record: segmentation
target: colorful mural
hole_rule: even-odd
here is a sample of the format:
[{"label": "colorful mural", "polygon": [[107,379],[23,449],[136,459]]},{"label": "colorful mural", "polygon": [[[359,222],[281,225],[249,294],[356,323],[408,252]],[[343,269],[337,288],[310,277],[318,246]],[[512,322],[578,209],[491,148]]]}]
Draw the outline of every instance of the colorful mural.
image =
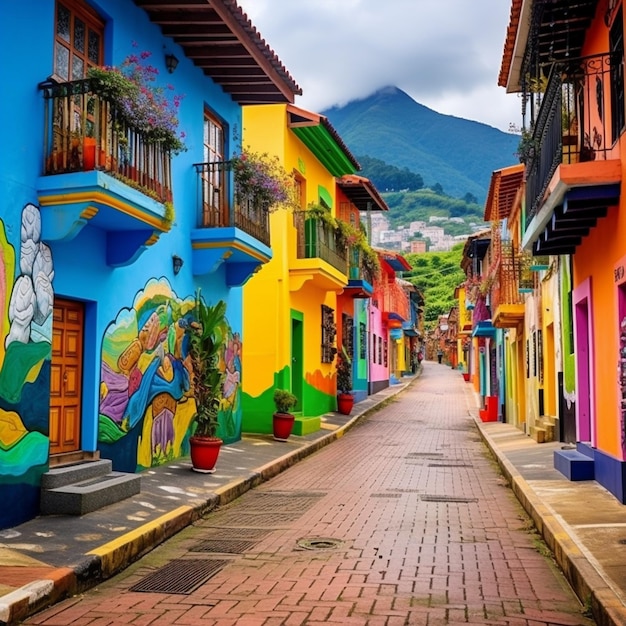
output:
[{"label": "colorful mural", "polygon": [[[192,434],[195,407],[191,385],[191,366],[188,360],[188,344],[185,329],[193,320],[193,297],[182,300],[175,295],[166,279],[151,279],[136,297],[131,309],[123,309],[105,331],[102,348],[98,446],[103,457],[111,459],[116,470],[132,472],[167,463],[189,453],[188,437]],[[220,360],[226,375],[219,417],[220,427],[218,434],[227,444],[241,437],[240,383],[241,379],[241,342],[239,333],[234,333],[228,328],[228,341]]]},{"label": "colorful mural", "polygon": [[41,218],[39,208],[29,203],[22,209],[20,235],[19,274],[16,278],[16,252],[7,237],[4,222],[0,220],[0,343],[0,485],[0,492],[4,505],[0,514],[0,527],[5,528],[35,516],[39,509],[39,486],[41,474],[47,471],[49,443],[48,418],[53,297],[52,282],[54,273],[50,248],[41,242]]}]

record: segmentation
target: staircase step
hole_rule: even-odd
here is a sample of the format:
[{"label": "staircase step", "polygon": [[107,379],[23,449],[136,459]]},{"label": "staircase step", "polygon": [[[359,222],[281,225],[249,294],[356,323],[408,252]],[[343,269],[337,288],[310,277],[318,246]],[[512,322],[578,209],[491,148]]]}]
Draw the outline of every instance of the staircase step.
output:
[{"label": "staircase step", "polygon": [[109,473],[71,484],[66,484],[50,489],[42,489],[41,494],[40,508],[43,515],[83,515],[135,495],[140,492],[141,475],[117,472]]},{"label": "staircase step", "polygon": [[594,461],[588,456],[572,449],[567,449],[563,450],[554,450],[554,467],[571,481],[594,480]]},{"label": "staircase step", "polygon": [[546,438],[547,433],[545,428],[534,426],[530,426],[530,437],[538,443],[545,443],[547,439]]},{"label": "staircase step", "polygon": [[42,475],[41,484],[41,489],[52,489],[106,475],[112,471],[112,461],[107,459],[83,462],[57,467],[51,468],[48,472]]}]

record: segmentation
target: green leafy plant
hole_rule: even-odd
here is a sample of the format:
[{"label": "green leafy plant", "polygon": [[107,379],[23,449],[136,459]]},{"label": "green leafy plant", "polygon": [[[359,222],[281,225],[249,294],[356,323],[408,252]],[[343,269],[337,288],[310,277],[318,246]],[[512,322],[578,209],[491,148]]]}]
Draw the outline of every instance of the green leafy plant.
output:
[{"label": "green leafy plant", "polygon": [[204,303],[197,290],[193,312],[195,318],[185,329],[189,342],[189,353],[193,374],[193,391],[196,404],[194,419],[196,425],[195,436],[214,438],[217,434],[219,406],[222,396],[225,374],[219,366],[220,355],[227,339],[226,304],[221,300],[216,304],[211,306]]},{"label": "green leafy plant", "polygon": [[293,394],[287,390],[281,389],[275,389],[273,397],[277,413],[289,413],[292,408],[296,406],[297,402],[297,397]]},{"label": "green leafy plant", "polygon": [[340,354],[337,357],[337,391],[344,394],[351,393],[353,388],[352,373],[352,362],[344,346],[342,345]]}]

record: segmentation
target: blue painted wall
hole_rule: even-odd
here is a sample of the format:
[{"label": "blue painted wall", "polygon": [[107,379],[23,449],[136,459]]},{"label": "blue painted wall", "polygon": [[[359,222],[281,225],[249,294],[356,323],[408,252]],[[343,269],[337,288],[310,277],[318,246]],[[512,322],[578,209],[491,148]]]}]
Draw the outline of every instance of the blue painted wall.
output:
[{"label": "blue painted wall", "polygon": [[[50,248],[54,269],[52,283],[54,295],[85,302],[85,321],[81,440],[82,450],[111,452],[119,466],[132,470],[143,467],[136,447],[128,446],[123,453],[99,443],[99,413],[102,391],[101,377],[104,338],[122,312],[131,310],[138,295],[154,280],[166,286],[174,303],[191,299],[199,286],[208,303],[223,299],[228,303],[227,316],[234,337],[242,341],[241,288],[226,288],[223,269],[201,278],[192,275],[190,231],[198,226],[197,175],[192,165],[203,161],[203,114],[206,107],[223,120],[229,131],[227,154],[235,150],[234,134],[241,135],[241,109],[235,102],[187,59],[176,43],[163,37],[159,30],[131,0],[108,0],[90,4],[106,21],[105,64],[119,64],[129,53],[146,50],[153,53],[148,62],[159,68],[163,83],[172,84],[176,94],[185,94],[180,107],[180,130],[184,132],[187,151],[173,157],[172,169],[175,218],[171,231],[164,233],[131,266],[114,268],[105,263],[105,233],[89,225],[70,241],[48,242],[44,231],[40,242]],[[4,345],[10,328],[9,303],[14,286],[23,273],[19,261],[22,246],[20,235],[24,208],[31,204],[38,209],[37,185],[43,170],[44,99],[38,85],[53,73],[54,2],[24,0],[8,4],[0,21],[0,45],[5,58],[29,60],[4,64],[3,79],[11,95],[0,99],[0,117],[3,121],[3,152],[5,160],[0,172],[0,242],[5,241],[0,248],[0,343]],[[50,348],[48,343],[38,368],[29,372],[19,403],[0,395],[0,499],[11,504],[0,509],[0,528],[11,526],[38,514],[39,478],[49,460],[34,453],[46,447],[48,434]],[[18,443],[2,437],[2,431],[21,420],[25,433]],[[164,53],[174,53],[180,62],[174,74],[165,73]],[[228,430],[228,440],[240,437],[240,413],[235,412],[235,427]],[[181,271],[174,277],[171,258],[175,253],[185,261]],[[14,454],[17,444],[22,445],[22,455]],[[18,261],[10,264],[11,255]]]}]

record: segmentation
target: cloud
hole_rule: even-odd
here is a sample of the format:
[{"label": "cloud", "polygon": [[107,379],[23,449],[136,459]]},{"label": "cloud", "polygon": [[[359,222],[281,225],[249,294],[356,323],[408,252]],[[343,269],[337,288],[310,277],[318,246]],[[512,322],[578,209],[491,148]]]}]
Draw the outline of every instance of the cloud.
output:
[{"label": "cloud", "polygon": [[364,97],[387,85],[395,85],[410,94],[415,100],[440,112],[483,122],[507,131],[510,122],[520,123],[519,100],[497,85],[510,7],[506,0],[483,0],[479,3],[462,0],[366,0],[318,0],[306,3],[289,0],[239,0],[240,5],[303,89],[303,97],[297,100],[298,105],[316,111]]}]

